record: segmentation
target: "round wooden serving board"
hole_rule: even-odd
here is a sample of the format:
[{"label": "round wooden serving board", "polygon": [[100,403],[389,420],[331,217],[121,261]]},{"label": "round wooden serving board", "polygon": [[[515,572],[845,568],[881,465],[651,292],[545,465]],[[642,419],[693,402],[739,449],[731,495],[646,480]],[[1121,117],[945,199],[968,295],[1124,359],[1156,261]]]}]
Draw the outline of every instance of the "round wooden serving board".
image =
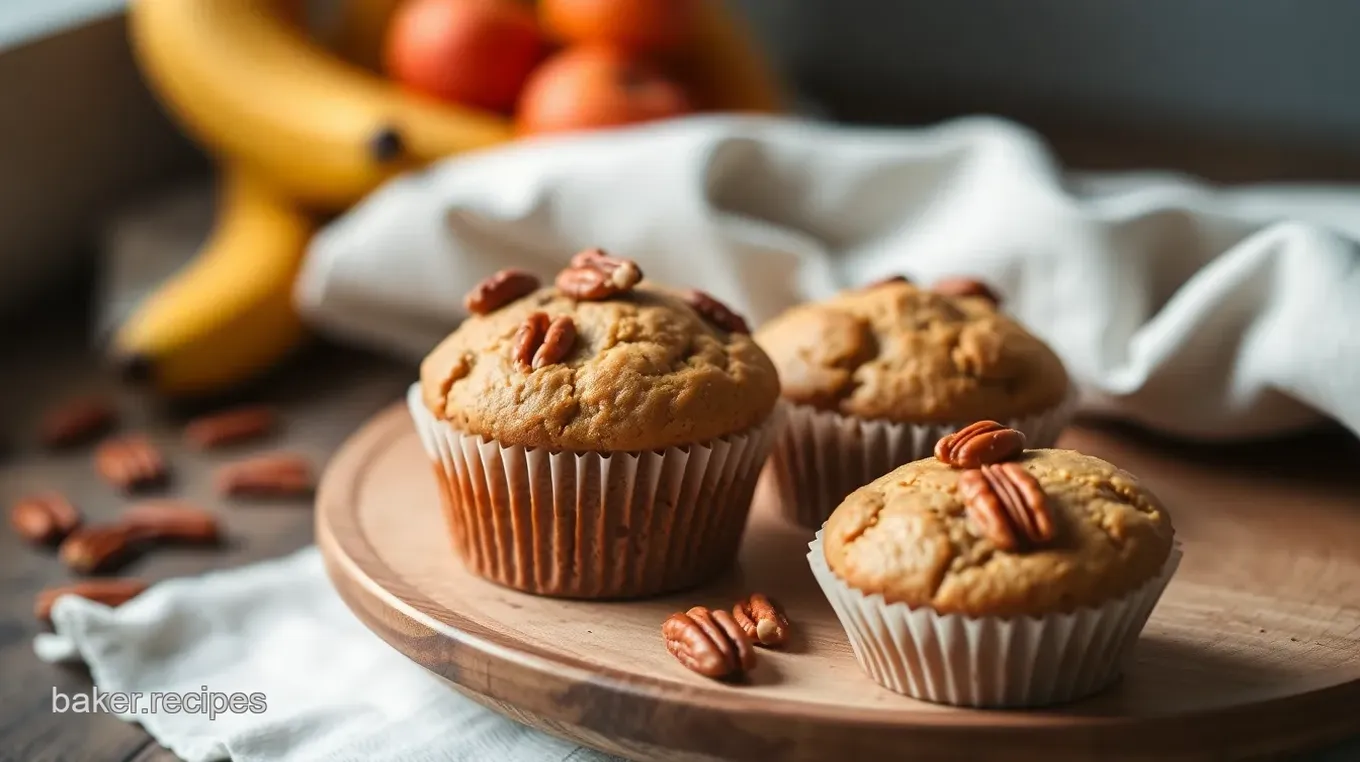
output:
[{"label": "round wooden serving board", "polygon": [[[520,721],[594,747],[637,759],[726,760],[977,759],[1003,753],[1008,760],[1119,759],[1215,759],[1266,756],[1332,742],[1360,732],[1360,514],[1344,499],[1308,493],[1308,487],[1196,468],[1108,434],[1077,429],[1063,444],[1106,457],[1143,476],[1172,508],[1186,557],[1140,641],[1131,670],[1115,688],[1088,701],[1041,711],[964,711],[915,701],[879,688],[860,671],[833,612],[814,583],[805,558],[810,534],[775,517],[766,497],[759,497],[737,569],[708,587],[660,599],[622,603],[566,601],[527,596],[472,577],[454,558],[439,510],[433,472],[403,408],[393,406],[355,435],[329,467],[318,498],[317,535],[331,577],[343,598],[365,624],[402,653],[472,697]],[[732,685],[707,680],[683,669],[664,649],[658,626],[672,612],[697,604],[726,607],[755,590],[781,601],[799,635],[785,652],[760,651],[758,666],[745,683]]]}]

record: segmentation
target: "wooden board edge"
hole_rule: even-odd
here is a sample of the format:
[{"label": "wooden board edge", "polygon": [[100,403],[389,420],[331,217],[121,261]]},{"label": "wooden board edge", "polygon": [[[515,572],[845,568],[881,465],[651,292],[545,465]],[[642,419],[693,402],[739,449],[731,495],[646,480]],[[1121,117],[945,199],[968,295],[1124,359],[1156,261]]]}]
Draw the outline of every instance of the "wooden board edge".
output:
[{"label": "wooden board edge", "polygon": [[[384,584],[373,577],[372,570],[391,572],[366,543],[358,540],[351,502],[345,497],[359,481],[373,453],[409,432],[404,405],[398,404],[382,412],[350,438],[327,467],[317,496],[316,535],[328,575],[346,604],[366,626],[396,650],[491,708],[552,733],[614,753],[662,748],[705,759],[715,732],[726,735],[732,758],[816,759],[825,755],[874,754],[889,749],[910,749],[918,759],[947,758],[1005,748],[1009,759],[1047,761],[1075,752],[1111,759],[1143,759],[1149,752],[1139,744],[1156,737],[1158,759],[1251,759],[1320,747],[1360,734],[1360,715],[1349,709],[1360,699],[1360,681],[1336,685],[1303,694],[1221,711],[1144,719],[1082,716],[1078,714],[975,711],[919,715],[929,721],[885,722],[829,707],[791,727],[786,708],[773,701],[757,707],[738,693],[725,702],[659,681],[654,686],[629,679],[622,673],[547,658],[533,651],[487,640],[476,628],[394,578]],[[618,739],[602,746],[599,738]]]}]

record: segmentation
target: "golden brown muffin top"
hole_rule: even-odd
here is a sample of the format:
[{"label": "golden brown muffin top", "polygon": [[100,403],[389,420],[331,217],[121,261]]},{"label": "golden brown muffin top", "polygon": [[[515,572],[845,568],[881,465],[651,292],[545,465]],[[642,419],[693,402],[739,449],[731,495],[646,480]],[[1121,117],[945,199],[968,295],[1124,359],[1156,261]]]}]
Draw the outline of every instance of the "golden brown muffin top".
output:
[{"label": "golden brown muffin top", "polygon": [[843,293],[827,301],[794,307],[760,328],[755,336],[779,369],[784,397],[791,401],[862,418],[909,423],[958,423],[987,418],[1004,420],[1038,413],[1058,405],[1068,392],[1068,377],[1060,360],[1047,345],[998,311],[989,299],[973,296],[946,296],[903,282],[891,282]]},{"label": "golden brown muffin top", "polygon": [[[485,315],[473,315],[426,357],[421,368],[422,397],[432,413],[460,430],[514,445],[576,451],[643,451],[699,443],[745,430],[763,422],[771,413],[779,397],[779,382],[772,362],[747,333],[727,332],[697,313],[681,295],[644,282],[627,292],[601,301],[577,301],[552,287],[542,288]],[[515,360],[515,336],[530,315],[538,311],[553,319],[566,314],[573,319],[577,336],[569,352],[561,360],[532,371]]]},{"label": "golden brown muffin top", "polygon": [[1172,521],[1160,502],[1130,474],[1101,459],[1067,450],[1027,450],[1013,461],[1033,476],[1043,490],[1055,533],[1051,541],[1014,551],[1001,551],[967,515],[958,484],[966,471],[949,466],[932,457],[906,464],[849,495],[824,524],[824,554],[832,571],[849,585],[867,594],[881,593],[886,601],[970,616],[1035,616],[1101,604],[1126,594],[1158,575],[1172,550]]}]

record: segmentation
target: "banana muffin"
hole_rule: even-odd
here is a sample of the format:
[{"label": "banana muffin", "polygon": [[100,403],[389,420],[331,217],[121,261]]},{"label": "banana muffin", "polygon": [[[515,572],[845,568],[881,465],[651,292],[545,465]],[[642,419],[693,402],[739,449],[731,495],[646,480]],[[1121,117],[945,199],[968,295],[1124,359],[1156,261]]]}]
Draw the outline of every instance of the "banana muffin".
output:
[{"label": "banana muffin", "polygon": [[988,421],[965,432],[963,436],[1019,438],[1020,447],[1003,447],[970,462],[943,441],[940,454],[901,466],[849,495],[831,516],[813,544],[810,562],[870,676],[890,689],[937,702],[981,706],[1029,706],[1075,699],[1111,684],[1180,560],[1170,516],[1157,498],[1132,475],[1103,460],[1069,450],[1024,449],[1021,434]]},{"label": "banana muffin", "polygon": [[771,361],[752,339],[741,318],[701,291],[672,291],[644,281],[635,263],[593,250],[577,255],[553,286],[540,288],[533,275],[509,269],[491,277],[468,296],[469,318],[425,358],[410,405],[439,474],[455,550],[471,570],[500,584],[537,594],[590,598],[640,597],[695,585],[726,569],[736,554],[758,474],[772,444],[779,383]]},{"label": "banana muffin", "polygon": [[900,278],[843,293],[827,301],[794,307],[760,328],[756,339],[777,364],[789,421],[778,441],[772,463],[784,509],[799,523],[816,529],[849,492],[899,465],[926,456],[938,438],[978,419],[996,419],[1025,432],[1034,446],[1052,445],[1071,414],[1069,379],[1060,359],[1047,345],[997,309],[996,295],[979,281],[961,278],[940,282],[935,289],[921,288]]}]

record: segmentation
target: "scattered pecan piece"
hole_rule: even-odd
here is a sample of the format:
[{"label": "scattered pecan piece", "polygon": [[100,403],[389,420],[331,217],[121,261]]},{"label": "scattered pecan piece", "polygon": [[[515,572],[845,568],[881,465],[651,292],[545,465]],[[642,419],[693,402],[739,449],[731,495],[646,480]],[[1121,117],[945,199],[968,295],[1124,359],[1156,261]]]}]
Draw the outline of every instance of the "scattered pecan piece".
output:
[{"label": "scattered pecan piece", "polygon": [[707,320],[727,332],[750,334],[749,328],[744,318],[732,310],[720,301],[705,292],[696,289],[692,289],[685,293],[686,302],[699,314]]},{"label": "scattered pecan piece", "polygon": [[994,305],[999,305],[1000,297],[989,286],[978,280],[965,277],[952,277],[940,280],[932,285],[931,290],[941,295],[957,297],[980,297],[988,300]]},{"label": "scattered pecan piece", "polygon": [[164,483],[168,475],[168,469],[160,453],[144,436],[135,435],[107,440],[95,450],[95,467],[100,476],[122,491],[130,492]]},{"label": "scattered pecan piece", "polygon": [[209,545],[214,544],[220,539],[220,528],[217,516],[210,511],[179,501],[164,500],[142,502],[134,505],[124,511],[120,518],[120,523],[129,529],[137,539],[158,542],[172,542]]},{"label": "scattered pecan piece", "polygon": [[515,267],[501,270],[482,281],[465,296],[464,305],[468,312],[480,315],[487,314],[536,290],[540,284],[539,278],[529,272]]},{"label": "scattered pecan piece", "polygon": [[958,431],[943,437],[937,442],[934,453],[938,460],[955,468],[969,469],[1010,460],[1024,451],[1027,439],[1023,433],[990,420],[976,422]]},{"label": "scattered pecan piece", "polygon": [[46,491],[22,497],[11,507],[10,522],[16,533],[29,542],[37,544],[55,543],[66,537],[80,525],[82,518],[78,510],[60,492]]},{"label": "scattered pecan piece", "polygon": [[1034,477],[1018,463],[1010,462],[966,471],[960,475],[959,489],[965,504],[966,514],[978,534],[992,542],[999,550],[1012,551],[1038,546],[1054,538],[1054,528],[1042,487]]},{"label": "scattered pecan piece", "polygon": [[576,329],[573,319],[567,315],[562,315],[552,320],[543,337],[542,343],[534,354],[532,360],[532,369],[537,370],[545,366],[557,363],[567,356],[571,351],[577,336]]},{"label": "scattered pecan piece", "polygon": [[600,301],[631,290],[643,277],[642,271],[634,261],[610,256],[600,249],[589,249],[579,253],[572,258],[567,268],[560,272],[556,280],[556,287],[566,295],[580,301]]},{"label": "scattered pecan piece", "polygon": [[755,653],[750,640],[733,618],[724,610],[711,611],[703,606],[690,608],[687,612],[673,614],[661,626],[667,650],[686,668],[710,678],[720,678],[739,675],[754,668]]},{"label": "scattered pecan piece", "polygon": [[62,542],[59,549],[59,557],[69,568],[78,573],[87,574],[110,570],[130,560],[138,548],[138,539],[131,528],[122,524],[88,526],[77,529]]},{"label": "scattered pecan piece", "polygon": [[217,488],[220,494],[231,497],[293,497],[311,494],[315,485],[310,460],[300,455],[288,453],[272,453],[231,463],[220,468],[216,475]]},{"label": "scattered pecan piece", "polygon": [[82,397],[65,402],[47,413],[40,424],[39,438],[45,447],[56,448],[80,444],[108,431],[116,421],[116,410],[108,399],[101,397]]},{"label": "scattered pecan piece", "polygon": [[277,427],[278,417],[272,408],[265,406],[247,406],[199,417],[191,421],[186,427],[184,434],[186,443],[195,449],[206,450],[263,437],[271,433]]},{"label": "scattered pecan piece", "polygon": [[41,622],[50,624],[53,605],[58,597],[65,595],[73,595],[114,607],[118,606],[137,596],[148,587],[148,583],[140,580],[128,578],[110,578],[86,580],[67,585],[45,589],[36,596],[34,607],[35,617]]},{"label": "scattered pecan piece", "polygon": [[790,630],[789,622],[772,601],[762,594],[756,593],[748,599],[737,602],[732,612],[734,620],[755,644],[770,647],[781,646],[787,642]]},{"label": "scattered pecan piece", "polygon": [[535,356],[543,343],[544,338],[552,322],[545,312],[539,312],[531,313],[517,331],[513,340],[513,355],[515,362],[525,370],[532,369]]},{"label": "scattered pecan piece", "polygon": [[893,284],[910,284],[912,281],[905,276],[900,274],[879,279],[866,285],[863,289],[867,290]]}]

